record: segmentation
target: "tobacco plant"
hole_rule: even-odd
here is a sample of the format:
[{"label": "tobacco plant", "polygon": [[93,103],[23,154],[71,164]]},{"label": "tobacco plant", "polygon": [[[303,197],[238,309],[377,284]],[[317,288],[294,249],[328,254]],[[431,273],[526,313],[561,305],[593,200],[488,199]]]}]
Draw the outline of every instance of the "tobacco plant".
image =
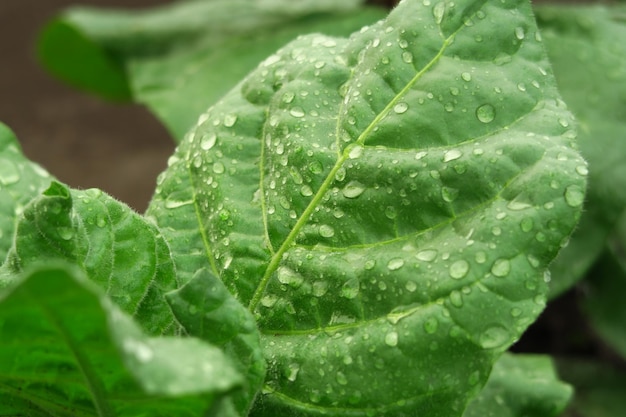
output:
[{"label": "tobacco plant", "polygon": [[[72,190],[22,155],[14,135],[4,126],[0,132],[0,255],[6,259],[0,271],[0,415],[59,416],[487,416],[558,416],[572,394],[571,387],[559,381],[548,357],[505,353],[545,308],[551,280],[549,266],[574,231],[584,203],[588,166],[576,149],[576,122],[561,97],[530,4],[524,0],[462,0],[453,2],[405,0],[378,22],[379,9],[362,9],[357,1],[338,6],[321,1],[315,15],[306,15],[306,4],[257,2],[260,19],[235,27],[240,40],[216,38],[217,29],[202,23],[208,15],[221,22],[219,3],[192,0],[140,15],[75,10],[46,28],[41,54],[58,73],[60,61],[50,62],[57,40],[73,40],[67,54],[90,51],[92,69],[113,83],[101,90],[147,103],[180,139],[145,214],[139,214],[99,190]],[[245,35],[280,22],[286,28],[276,35],[246,40],[264,51],[292,38],[298,21],[321,33],[300,36],[270,55],[227,92],[208,88],[230,72],[201,76],[218,62],[234,63]],[[76,83],[97,90],[98,82],[83,73]],[[276,17],[276,3],[290,12]],[[554,23],[548,9],[537,16]],[[237,71],[259,61],[253,55]],[[367,24],[348,37],[340,33]],[[614,220],[596,245],[602,246]],[[223,46],[205,59],[203,52]],[[103,48],[91,50],[95,38]]]}]

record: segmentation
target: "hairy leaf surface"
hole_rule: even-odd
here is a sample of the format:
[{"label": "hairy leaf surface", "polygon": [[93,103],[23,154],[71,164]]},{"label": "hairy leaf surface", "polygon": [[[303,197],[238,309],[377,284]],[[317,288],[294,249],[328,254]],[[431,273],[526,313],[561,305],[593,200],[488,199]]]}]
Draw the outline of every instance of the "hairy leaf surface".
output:
[{"label": "hairy leaf surface", "polygon": [[99,285],[113,301],[145,327],[150,334],[175,333],[178,327],[170,309],[164,301],[163,294],[179,287],[167,244],[155,226],[123,204],[97,189],[85,190],[71,190],[56,181],[46,190],[27,207],[18,223],[14,248],[9,259],[11,267],[17,271],[47,259],[62,259],[81,267],[95,283]]},{"label": "hairy leaf surface", "polygon": [[572,387],[558,379],[554,366],[550,358],[546,356],[504,354],[495,364],[485,388],[481,391],[480,395],[471,402],[462,417],[556,417],[561,415],[573,393]]},{"label": "hairy leaf surface", "polygon": [[77,86],[110,98],[131,99],[147,105],[169,129],[178,142],[192,126],[198,116],[238,82],[265,57],[301,33],[320,32],[335,35],[345,35],[384,16],[384,10],[362,7],[363,0],[336,1],[327,0],[195,0],[183,1],[143,11],[130,11],[89,8],[72,8],[48,25],[41,35],[39,49],[41,59],[51,72]]},{"label": "hairy leaf surface", "polygon": [[459,416],[487,379],[493,363],[539,314],[545,304],[547,266],[575,225],[584,197],[584,162],[572,148],[573,119],[560,99],[527,1],[463,1],[453,3],[404,1],[386,19],[345,39],[318,35],[301,37],[264,61],[249,77],[207,112],[172,157],[148,211],[168,238],[180,278],[187,283],[198,269],[207,267],[255,315],[268,365],[267,379],[251,415],[416,416]]},{"label": "hairy leaf surface", "polygon": [[8,252],[13,244],[13,238],[17,216],[23,211],[26,204],[48,187],[52,178],[43,168],[27,159],[23,154],[13,132],[5,124],[0,123],[0,265],[4,262]]},{"label": "hairy leaf surface", "polygon": [[562,251],[551,266],[553,281],[551,285],[551,297],[556,296],[581,279],[602,253],[609,232],[614,228],[618,218],[626,207],[626,86],[626,7],[622,6],[542,6],[535,9],[560,91],[579,122],[579,140],[581,152],[589,163],[589,189],[586,206],[579,229],[574,235],[568,247]]},{"label": "hairy leaf surface", "polygon": [[37,268],[24,275],[20,281],[0,292],[0,374],[0,415],[57,416],[169,416],[190,416],[209,415],[220,396],[242,383],[242,377],[219,349],[197,339],[151,338],[146,335],[76,268],[57,263]]}]

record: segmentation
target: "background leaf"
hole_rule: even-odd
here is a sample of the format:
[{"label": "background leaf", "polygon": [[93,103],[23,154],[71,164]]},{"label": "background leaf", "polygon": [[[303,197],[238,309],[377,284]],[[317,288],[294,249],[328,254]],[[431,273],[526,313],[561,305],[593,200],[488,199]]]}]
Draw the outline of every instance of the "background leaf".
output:
[{"label": "background leaf", "polygon": [[29,201],[48,187],[53,178],[40,166],[28,160],[23,154],[13,132],[5,125],[0,122],[0,266],[4,261],[13,243],[13,238],[17,218]]},{"label": "background leaf", "polygon": [[119,310],[77,270],[60,264],[53,264],[30,271],[18,283],[0,292],[0,371],[3,377],[0,387],[0,415],[16,411],[23,415],[70,416],[199,416],[210,412],[214,400],[243,381],[220,350],[196,339],[152,338],[145,336],[131,319]]},{"label": "background leaf", "polygon": [[195,271],[205,264],[256,317],[268,366],[267,380],[251,416],[304,415],[400,416],[427,413],[432,417],[461,415],[468,400],[480,390],[498,356],[511,345],[543,309],[547,288],[543,272],[575,225],[583,200],[585,163],[572,148],[573,120],[560,100],[527,2],[466,1],[425,5],[417,1],[405,1],[385,20],[346,39],[315,35],[300,38],[264,61],[258,69],[206,113],[171,158],[148,212],[168,238],[181,279],[189,283]]},{"label": "background leaf", "polygon": [[462,417],[555,417],[561,415],[573,393],[572,387],[558,380],[551,358],[545,356],[504,354],[495,364],[488,381],[478,397],[474,399],[464,413]]},{"label": "background leaf", "polygon": [[169,129],[176,140],[180,140],[196,121],[199,115],[232,87],[269,54],[300,34],[319,31],[329,34],[348,34],[384,16],[385,12],[379,9],[363,8],[360,0],[341,1],[319,0],[294,1],[284,0],[225,0],[217,1],[196,0],[183,1],[141,12],[87,8],[72,8],[48,25],[42,33],[39,43],[39,54],[44,65],[53,73],[76,86],[112,99],[131,99],[147,105]]},{"label": "background leaf", "polygon": [[589,188],[585,210],[580,226],[566,249],[561,252],[552,265],[551,297],[558,295],[582,278],[602,253],[608,235],[626,206],[626,94],[626,6],[537,6],[536,12],[560,91],[579,122],[579,141],[581,152],[589,163]]}]

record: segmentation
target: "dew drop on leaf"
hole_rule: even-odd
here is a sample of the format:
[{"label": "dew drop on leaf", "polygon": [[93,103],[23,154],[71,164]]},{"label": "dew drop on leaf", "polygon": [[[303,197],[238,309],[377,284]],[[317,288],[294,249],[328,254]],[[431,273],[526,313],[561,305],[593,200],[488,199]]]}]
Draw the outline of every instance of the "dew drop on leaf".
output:
[{"label": "dew drop on leaf", "polygon": [[340,371],[338,371],[336,375],[336,381],[341,385],[347,385],[348,383],[347,376],[346,378],[345,374]]},{"label": "dew drop on leaf", "polygon": [[433,15],[437,24],[439,25],[442,23],[445,12],[445,3],[443,2],[438,2],[433,8]]},{"label": "dew drop on leaf", "polygon": [[299,118],[303,117],[305,114],[304,110],[300,107],[295,107],[291,109],[290,109],[289,113],[294,117]]},{"label": "dew drop on leaf", "polygon": [[405,113],[408,109],[408,104],[404,102],[400,102],[395,105],[393,109],[395,113],[400,114],[401,114]]},{"label": "dew drop on leaf", "polygon": [[434,334],[437,330],[438,328],[438,324],[439,324],[437,319],[433,317],[430,317],[425,321],[423,326],[426,333],[430,334]]},{"label": "dew drop on leaf", "polygon": [[426,249],[428,250],[424,250],[417,253],[416,256],[417,259],[422,261],[429,262],[433,261],[437,256],[437,250],[431,249]]},{"label": "dew drop on leaf", "polygon": [[443,162],[447,162],[455,160],[459,158],[463,155],[461,151],[457,149],[452,149],[445,152],[444,155]]},{"label": "dew drop on leaf", "polygon": [[387,264],[387,268],[392,271],[397,270],[403,267],[405,262],[404,259],[400,258],[392,258]]},{"label": "dew drop on leaf", "polygon": [[488,123],[492,122],[495,118],[495,109],[492,105],[488,104],[486,104],[479,106],[476,110],[476,116],[480,122],[484,123]]},{"label": "dew drop on leaf", "polygon": [[566,188],[564,196],[567,204],[572,207],[577,207],[583,204],[584,200],[584,192],[579,186],[574,185]]},{"label": "dew drop on leaf", "polygon": [[216,162],[213,166],[213,172],[217,174],[219,174],[224,173],[225,169],[225,166],[220,162]]},{"label": "dew drop on leaf", "polygon": [[464,72],[461,74],[461,78],[465,81],[467,82],[471,81],[472,77],[470,73],[468,72]]},{"label": "dew drop on leaf", "polygon": [[509,333],[506,329],[499,325],[494,326],[489,328],[482,333],[479,339],[480,345],[485,349],[493,349],[498,348],[502,346],[508,342],[510,337]]},{"label": "dew drop on leaf", "polygon": [[237,120],[237,116],[232,114],[229,114],[225,116],[224,121],[224,126],[227,127],[231,127],[235,124]]},{"label": "dew drop on leaf", "polygon": [[384,340],[386,345],[393,347],[397,346],[398,342],[398,333],[394,331],[391,331],[385,335],[385,339]]},{"label": "dew drop on leaf", "polygon": [[407,281],[405,285],[405,289],[406,287],[407,291],[412,292],[416,291],[417,287],[417,284],[413,281]]},{"label": "dew drop on leaf", "polygon": [[11,161],[5,159],[0,165],[0,183],[4,185],[9,185],[17,183],[20,179],[20,175],[18,167]]},{"label": "dew drop on leaf", "polygon": [[360,285],[358,278],[352,278],[343,284],[341,292],[341,296],[348,299],[352,299],[356,297],[359,293]]},{"label": "dew drop on leaf", "polygon": [[290,365],[289,363],[289,373],[287,377],[288,381],[294,382],[297,378],[300,368],[299,364],[295,363],[291,363]]},{"label": "dew drop on leaf", "polygon": [[356,181],[351,181],[343,188],[342,193],[344,197],[352,199],[358,197],[364,192],[365,188],[361,183],[355,180]]},{"label": "dew drop on leaf", "polygon": [[525,33],[524,28],[520,27],[516,27],[515,30],[515,35],[518,40],[523,40],[525,37]]},{"label": "dew drop on leaf", "polygon": [[511,268],[510,261],[507,259],[497,259],[492,266],[491,271],[494,276],[499,277],[506,277],[509,273]]},{"label": "dew drop on leaf", "polygon": [[300,192],[302,196],[307,197],[313,195],[313,191],[309,185],[304,185],[300,188]]},{"label": "dew drop on leaf", "polygon": [[68,227],[57,227],[57,232],[60,238],[64,240],[70,240],[74,236],[74,232],[72,228]]},{"label": "dew drop on leaf", "polygon": [[334,228],[328,225],[321,225],[319,229],[319,233],[321,237],[328,238],[333,237],[335,233]]},{"label": "dew drop on leaf", "polygon": [[456,279],[460,279],[466,276],[469,270],[469,263],[465,260],[462,259],[452,263],[449,269],[449,273],[452,278]]}]

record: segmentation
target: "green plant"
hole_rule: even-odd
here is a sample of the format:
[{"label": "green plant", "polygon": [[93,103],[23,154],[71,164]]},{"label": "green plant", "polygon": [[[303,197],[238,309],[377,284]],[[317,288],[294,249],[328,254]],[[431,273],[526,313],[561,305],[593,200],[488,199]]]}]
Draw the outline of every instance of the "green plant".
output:
[{"label": "green plant", "polygon": [[[0,292],[0,414],[52,415],[389,416],[560,415],[571,394],[571,388],[558,380],[547,358],[504,353],[543,310],[548,294],[548,266],[574,230],[583,203],[587,166],[575,149],[575,121],[561,99],[529,4],[524,1],[461,1],[452,3],[405,0],[385,19],[346,38],[317,34],[298,38],[272,55],[203,114],[173,154],[144,216],[97,190],[72,190],[23,157],[10,130],[0,130],[0,196],[2,216]],[[43,54],[60,39],[83,24],[104,40],[105,49],[129,58],[135,84],[126,87],[117,60],[106,65],[118,80],[114,90],[151,104],[175,133],[184,131],[196,113],[177,114],[167,111],[188,98],[189,90],[176,97],[169,82],[141,84],[166,54],[166,67],[180,58],[182,40],[202,50],[208,38],[186,30],[181,37],[159,37],[148,51],[111,36],[118,14],[100,21],[86,11],[49,26]],[[203,7],[200,1],[180,4],[184,20]],[[349,19],[351,26],[376,16],[376,10]],[[601,248],[617,220],[615,216],[595,245]],[[560,20],[547,9],[537,15],[549,24]],[[159,11],[147,18],[164,22]],[[97,66],[111,58],[101,54]]]}]

